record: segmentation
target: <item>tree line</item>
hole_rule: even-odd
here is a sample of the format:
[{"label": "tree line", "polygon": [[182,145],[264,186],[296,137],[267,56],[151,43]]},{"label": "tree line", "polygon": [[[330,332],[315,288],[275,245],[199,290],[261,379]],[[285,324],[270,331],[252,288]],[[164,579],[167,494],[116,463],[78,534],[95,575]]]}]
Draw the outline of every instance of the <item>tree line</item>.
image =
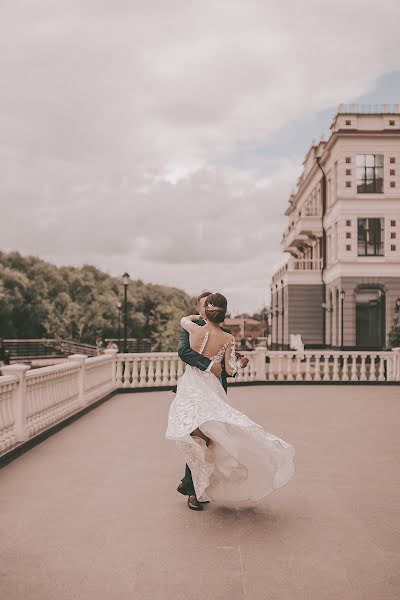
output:
[{"label": "tree line", "polygon": [[[91,265],[86,264],[80,268],[69,266],[58,267],[35,256],[23,256],[18,252],[0,252],[0,338],[32,339],[37,338],[71,339],[86,343],[94,344],[97,337],[118,338],[118,302],[123,302],[123,287],[119,278],[110,275]],[[150,340],[154,351],[175,351],[180,330],[180,319],[183,315],[193,313],[196,300],[181,289],[134,280],[128,287],[127,315],[128,337]]]}]

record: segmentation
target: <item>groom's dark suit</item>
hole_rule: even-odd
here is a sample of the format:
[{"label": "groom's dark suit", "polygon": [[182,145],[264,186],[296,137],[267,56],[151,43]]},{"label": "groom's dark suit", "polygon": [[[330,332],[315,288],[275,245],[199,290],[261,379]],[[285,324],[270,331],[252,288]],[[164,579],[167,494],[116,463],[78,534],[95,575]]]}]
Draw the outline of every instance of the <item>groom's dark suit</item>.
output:
[{"label": "groom's dark suit", "polygon": [[[206,371],[210,364],[211,360],[195,351],[190,347],[189,332],[182,328],[178,345],[178,354],[182,361],[194,367],[196,367],[203,371]],[[185,475],[182,482],[185,486],[188,495],[195,495],[195,492],[192,479],[191,472],[187,464],[186,463],[185,471]],[[227,392],[227,378],[228,376],[225,369],[224,361],[221,362],[223,368],[220,380],[225,392]],[[201,326],[205,325],[205,321],[202,319],[198,319],[197,324]],[[231,333],[228,329],[221,327],[226,333]],[[172,390],[176,393],[176,387]]]}]

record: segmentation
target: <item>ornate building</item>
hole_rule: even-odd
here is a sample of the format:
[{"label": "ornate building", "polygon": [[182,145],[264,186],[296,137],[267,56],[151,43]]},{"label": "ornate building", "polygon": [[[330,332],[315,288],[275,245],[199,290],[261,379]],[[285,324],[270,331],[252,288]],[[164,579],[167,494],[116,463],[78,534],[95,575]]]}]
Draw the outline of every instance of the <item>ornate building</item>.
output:
[{"label": "ornate building", "polygon": [[282,240],[283,251],[292,255],[287,263],[273,275],[271,289],[271,340],[273,348],[289,348],[290,334],[300,334],[306,347],[377,349],[385,347],[394,316],[400,309],[400,104],[371,106],[341,105],[331,124],[331,133],[329,138],[311,146],[303,162],[304,168],[287,208],[288,225]]}]

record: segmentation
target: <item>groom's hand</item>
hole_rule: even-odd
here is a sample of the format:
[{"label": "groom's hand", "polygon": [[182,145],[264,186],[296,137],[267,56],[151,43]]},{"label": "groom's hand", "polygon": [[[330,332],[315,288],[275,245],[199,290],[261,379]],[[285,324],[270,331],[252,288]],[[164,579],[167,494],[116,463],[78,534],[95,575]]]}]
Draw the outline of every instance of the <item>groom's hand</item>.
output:
[{"label": "groom's hand", "polygon": [[242,368],[245,368],[247,365],[249,361],[249,359],[242,354],[236,352],[236,359],[241,361]]},{"label": "groom's hand", "polygon": [[222,368],[221,363],[214,363],[211,368],[210,371],[219,379],[222,373]]}]

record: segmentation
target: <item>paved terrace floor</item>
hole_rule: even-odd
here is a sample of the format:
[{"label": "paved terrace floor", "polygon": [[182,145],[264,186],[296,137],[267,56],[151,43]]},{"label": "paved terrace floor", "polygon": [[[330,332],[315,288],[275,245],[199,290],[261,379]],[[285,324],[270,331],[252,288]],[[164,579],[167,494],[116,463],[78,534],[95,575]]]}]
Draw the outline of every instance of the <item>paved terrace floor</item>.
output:
[{"label": "paved terrace floor", "polygon": [[235,510],[209,503],[203,512],[189,511],[184,497],[175,492],[185,466],[174,443],[163,438],[172,392],[119,394],[0,470],[0,596],[9,600],[218,600],[318,600],[394,600],[400,597],[400,486],[399,467],[400,445],[400,387],[324,386],[269,386],[230,388],[231,403],[271,431],[293,443],[296,449],[296,474],[287,485],[264,499],[256,508]]}]

